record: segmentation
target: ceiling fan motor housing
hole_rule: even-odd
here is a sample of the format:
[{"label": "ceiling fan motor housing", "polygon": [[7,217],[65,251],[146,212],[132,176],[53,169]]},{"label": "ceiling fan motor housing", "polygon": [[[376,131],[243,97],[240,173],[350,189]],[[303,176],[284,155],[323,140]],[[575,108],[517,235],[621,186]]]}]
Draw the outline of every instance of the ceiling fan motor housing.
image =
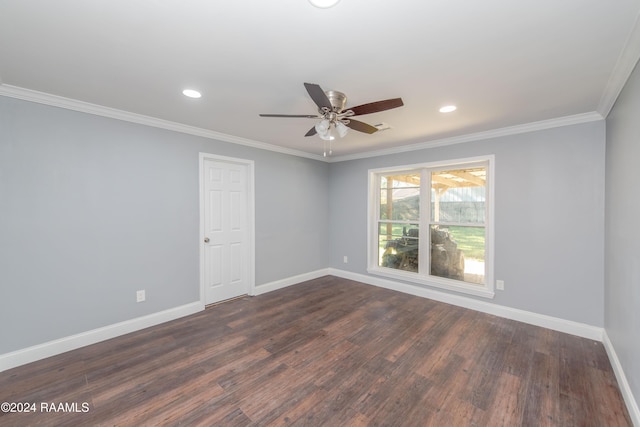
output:
[{"label": "ceiling fan motor housing", "polygon": [[347,99],[346,95],[342,92],[330,90],[325,92],[330,102],[334,112],[339,112],[343,111],[346,105]]}]

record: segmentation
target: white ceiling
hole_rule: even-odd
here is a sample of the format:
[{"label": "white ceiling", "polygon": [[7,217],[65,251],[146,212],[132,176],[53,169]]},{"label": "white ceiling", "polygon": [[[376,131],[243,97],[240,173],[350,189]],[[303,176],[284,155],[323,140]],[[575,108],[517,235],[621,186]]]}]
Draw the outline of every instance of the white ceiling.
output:
[{"label": "white ceiling", "polygon": [[[27,89],[183,124],[248,140],[321,155],[323,150],[320,138],[303,136],[315,123],[314,119],[260,118],[258,113],[313,114],[317,111],[302,82],[318,83],[326,90],[340,90],[348,95],[348,107],[400,96],[406,106],[357,118],[371,124],[388,123],[392,129],[368,135],[353,131],[333,145],[335,157],[444,139],[536,122],[596,112],[603,114],[612,84],[633,33],[640,8],[639,0],[427,0],[342,0],[332,9],[317,9],[304,0],[246,0],[240,1],[186,0],[1,0],[0,5],[0,78],[4,89]],[[188,99],[180,93],[186,87],[200,90],[204,96],[198,100]],[[454,113],[442,114],[437,109],[451,102],[459,107]]]}]

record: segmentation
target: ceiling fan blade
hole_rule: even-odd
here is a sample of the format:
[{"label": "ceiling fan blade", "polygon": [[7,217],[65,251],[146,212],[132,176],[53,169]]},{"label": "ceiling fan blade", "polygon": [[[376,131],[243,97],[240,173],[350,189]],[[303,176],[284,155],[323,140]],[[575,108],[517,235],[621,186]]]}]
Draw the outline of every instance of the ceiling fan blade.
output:
[{"label": "ceiling fan blade", "polygon": [[369,103],[350,108],[347,109],[354,112],[354,115],[361,115],[373,113],[387,110],[403,106],[403,102],[401,98],[395,98],[386,100]]},{"label": "ceiling fan blade", "polygon": [[280,117],[299,118],[319,118],[319,116],[317,115],[296,115],[276,114],[259,114],[260,117]]},{"label": "ceiling fan blade", "polygon": [[305,135],[305,137],[312,136],[316,134],[317,132],[315,128],[315,126],[311,128]]},{"label": "ceiling fan blade", "polygon": [[324,106],[325,107],[332,111],[332,106],[327,96],[320,86],[316,84],[304,83],[306,89],[312,99],[321,110]]},{"label": "ceiling fan blade", "polygon": [[378,130],[377,128],[373,126],[363,122],[357,121],[359,120],[349,119],[349,123],[345,125],[354,130],[370,134],[377,132]]}]

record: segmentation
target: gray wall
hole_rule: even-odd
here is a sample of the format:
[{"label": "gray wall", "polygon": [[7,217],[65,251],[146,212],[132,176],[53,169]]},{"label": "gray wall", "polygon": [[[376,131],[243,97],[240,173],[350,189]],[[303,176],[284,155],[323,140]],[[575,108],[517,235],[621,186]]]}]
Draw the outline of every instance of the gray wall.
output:
[{"label": "gray wall", "polygon": [[605,329],[619,359],[637,404],[640,405],[640,235],[638,229],[638,222],[640,218],[640,167],[638,163],[640,157],[640,70],[638,65],[628,81],[607,120],[606,173],[606,205],[605,300]]},{"label": "gray wall", "polygon": [[[328,267],[366,274],[367,169],[488,154],[496,155],[496,278],[506,281],[506,291],[497,291],[494,303],[604,327],[604,171],[605,127],[603,121],[381,157],[330,164],[12,99],[0,96],[0,325],[16,325],[16,329],[0,328],[0,354],[196,301],[199,294],[199,269],[198,152],[205,152],[254,160],[256,167],[256,281],[259,285]],[[147,302],[135,304],[135,290],[147,289]],[[349,256],[349,264],[342,263],[343,255]]]},{"label": "gray wall", "polygon": [[[505,291],[496,291],[494,303],[600,327],[604,325],[603,291],[604,273],[604,172],[605,126],[604,121],[590,123],[425,150],[330,164],[330,179],[331,267],[366,275],[367,213],[367,169],[491,154],[495,154],[496,179],[495,190],[495,278],[505,280]],[[343,255],[348,255],[349,263],[343,264]]]},{"label": "gray wall", "polygon": [[[328,267],[328,167],[327,163],[197,137],[4,97],[0,98],[0,354],[197,301],[199,297],[199,246],[198,153],[203,152],[254,160],[256,184],[256,281],[258,285]],[[135,303],[135,291],[146,288],[147,302]]]}]

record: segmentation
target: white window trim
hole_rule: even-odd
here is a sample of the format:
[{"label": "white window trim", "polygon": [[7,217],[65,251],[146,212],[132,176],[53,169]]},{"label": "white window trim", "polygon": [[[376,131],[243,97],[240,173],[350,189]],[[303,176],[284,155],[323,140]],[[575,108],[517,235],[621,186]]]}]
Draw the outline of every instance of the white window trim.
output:
[{"label": "white window trim", "polygon": [[[368,201],[367,268],[368,273],[418,284],[487,298],[495,297],[494,276],[494,236],[495,232],[494,223],[495,215],[494,211],[495,155],[489,155],[483,156],[424,163],[372,169],[368,171],[368,186],[369,190]],[[407,172],[428,168],[457,167],[484,161],[487,165],[486,195],[485,208],[486,212],[485,269],[485,285],[471,284],[456,280],[393,269],[378,266],[378,211],[380,204],[380,194],[377,177],[381,174]],[[423,197],[421,191],[421,212],[425,212],[430,197]],[[422,252],[421,257],[426,259],[427,255]],[[421,260],[421,265],[426,265],[424,260]]]}]

